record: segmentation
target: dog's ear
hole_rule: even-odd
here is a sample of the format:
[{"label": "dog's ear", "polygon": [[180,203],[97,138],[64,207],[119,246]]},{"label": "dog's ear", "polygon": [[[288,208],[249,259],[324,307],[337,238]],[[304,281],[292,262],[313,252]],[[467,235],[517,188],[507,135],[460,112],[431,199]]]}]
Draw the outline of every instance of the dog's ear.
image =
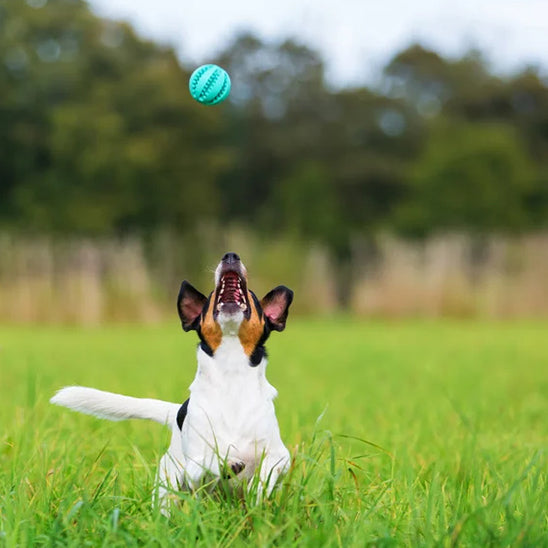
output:
[{"label": "dog's ear", "polygon": [[206,297],[192,286],[187,280],[182,282],[177,301],[177,307],[179,315],[184,331],[188,331],[197,328],[200,316],[207,301]]},{"label": "dog's ear", "polygon": [[285,286],[278,286],[269,292],[261,301],[261,305],[264,314],[271,328],[277,331],[282,331],[284,330],[288,314],[288,311],[293,299],[293,291]]}]

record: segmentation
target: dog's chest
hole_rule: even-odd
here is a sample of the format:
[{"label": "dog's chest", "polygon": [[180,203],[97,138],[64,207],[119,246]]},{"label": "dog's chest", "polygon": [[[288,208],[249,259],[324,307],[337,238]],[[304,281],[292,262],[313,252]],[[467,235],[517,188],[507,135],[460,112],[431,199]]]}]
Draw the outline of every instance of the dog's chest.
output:
[{"label": "dog's chest", "polygon": [[234,352],[220,353],[221,360],[208,360],[200,364],[197,375],[191,386],[191,394],[187,417],[183,429],[183,443],[188,451],[192,452],[196,445],[212,445],[223,455],[232,455],[247,459],[251,454],[255,455],[268,447],[270,441],[278,432],[273,402],[276,392],[266,379],[264,363],[255,368],[250,366],[246,357]]}]

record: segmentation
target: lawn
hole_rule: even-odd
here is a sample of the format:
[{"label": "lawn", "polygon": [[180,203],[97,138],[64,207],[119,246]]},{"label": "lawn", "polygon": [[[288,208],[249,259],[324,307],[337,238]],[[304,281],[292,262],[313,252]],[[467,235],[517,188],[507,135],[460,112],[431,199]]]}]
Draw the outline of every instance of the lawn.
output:
[{"label": "lawn", "polygon": [[278,389],[277,412],[284,441],[294,455],[293,469],[273,498],[259,507],[227,496],[182,494],[180,509],[168,520],[150,506],[156,463],[168,444],[169,432],[157,424],[137,421],[110,423],[52,406],[47,401],[56,389],[67,384],[81,384],[131,395],[183,401],[195,371],[195,334],[184,334],[176,324],[159,327],[120,326],[89,329],[56,327],[0,327],[0,545],[13,546],[156,546],[179,545],[224,546],[548,546],[547,522],[548,358],[548,323],[416,322],[362,322],[344,318],[307,320],[290,318],[286,332],[271,336],[268,379]]}]

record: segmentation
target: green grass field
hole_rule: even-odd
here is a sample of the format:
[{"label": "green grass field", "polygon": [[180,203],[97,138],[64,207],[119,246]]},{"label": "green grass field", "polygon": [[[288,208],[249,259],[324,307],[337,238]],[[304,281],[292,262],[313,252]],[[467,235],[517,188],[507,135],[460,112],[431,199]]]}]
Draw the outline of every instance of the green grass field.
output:
[{"label": "green grass field", "polygon": [[359,322],[346,319],[304,321],[290,318],[287,331],[270,338],[269,380],[278,390],[277,411],[283,438],[294,455],[294,468],[272,500],[259,507],[228,497],[182,494],[180,509],[168,520],[152,508],[150,500],[157,460],[168,445],[168,431],[155,423],[139,422],[110,423],[51,406],[47,400],[60,386],[75,383],[132,395],[182,401],[195,372],[195,335],[183,333],[175,322],[167,327],[112,327],[99,329],[0,327],[0,545],[13,546],[157,546],[178,545],[225,546],[547,546],[548,337],[546,323],[493,324],[474,322]]}]

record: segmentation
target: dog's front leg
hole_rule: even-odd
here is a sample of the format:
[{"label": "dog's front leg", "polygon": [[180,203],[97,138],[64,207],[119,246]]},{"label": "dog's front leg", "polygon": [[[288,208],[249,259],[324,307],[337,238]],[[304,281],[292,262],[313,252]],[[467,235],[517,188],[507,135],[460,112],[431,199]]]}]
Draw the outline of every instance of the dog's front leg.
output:
[{"label": "dog's front leg", "polygon": [[263,459],[259,474],[259,483],[257,493],[258,502],[266,491],[266,497],[270,496],[279,478],[289,469],[290,463],[290,455],[288,450],[284,447],[273,453],[268,453]]},{"label": "dog's front leg", "polygon": [[185,474],[183,463],[180,458],[176,458],[173,454],[168,451],[161,459],[159,464],[157,476],[157,484],[155,496],[155,504],[159,507],[162,514],[169,517],[170,511],[170,502],[176,498],[174,492],[180,491],[183,486]]}]

